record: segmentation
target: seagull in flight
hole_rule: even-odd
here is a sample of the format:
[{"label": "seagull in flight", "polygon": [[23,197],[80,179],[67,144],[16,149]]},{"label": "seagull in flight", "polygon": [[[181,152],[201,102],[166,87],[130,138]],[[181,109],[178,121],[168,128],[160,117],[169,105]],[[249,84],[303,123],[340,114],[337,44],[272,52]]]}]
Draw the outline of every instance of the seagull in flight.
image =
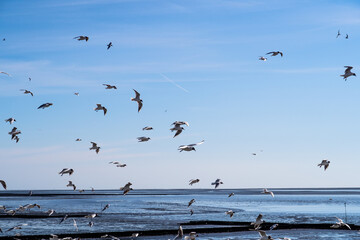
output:
[{"label": "seagull in flight", "polygon": [[73,181],[68,181],[69,183],[65,186],[69,187],[73,187],[74,192],[76,189],[75,183],[74,185],[72,182]]},{"label": "seagull in flight", "polygon": [[235,195],[234,193],[231,193],[227,196],[230,197],[231,197]]},{"label": "seagull in flight", "polygon": [[272,240],[274,239],[270,236],[267,236],[265,231],[261,230],[258,230],[260,237],[260,239],[258,240]]},{"label": "seagull in flight", "polygon": [[131,101],[136,101],[138,104],[138,111],[139,113],[143,105],[142,101],[143,102],[142,98],[141,100],[140,97],[140,93],[138,92],[134,89],[133,89],[136,95],[135,98],[131,98]]},{"label": "seagull in flight", "polygon": [[77,232],[78,230],[77,224],[75,219],[73,219],[73,224],[76,230]]},{"label": "seagull in flight", "polygon": [[324,171],[329,167],[330,161],[326,160],[321,160],[323,161],[319,164],[317,165],[321,168],[323,165],[324,167]]},{"label": "seagull in flight", "polygon": [[74,95],[79,96],[79,92],[75,92]]},{"label": "seagull in flight", "polygon": [[222,179],[216,179],[216,181],[212,183],[211,184],[211,185],[215,185],[215,189],[221,184],[222,184],[224,183],[220,180]]},{"label": "seagull in flight", "polygon": [[88,149],[91,150],[96,150],[94,151],[98,154],[100,150],[100,147],[96,145],[98,144],[94,142],[89,142],[93,145]]},{"label": "seagull in flight", "polygon": [[190,231],[189,236],[185,236],[184,239],[185,240],[196,240],[196,237],[198,237],[198,233],[197,235],[196,232],[191,232]]},{"label": "seagull in flight", "polygon": [[138,142],[145,142],[150,140],[152,138],[148,137],[138,137],[137,140],[138,138]]},{"label": "seagull in flight", "polygon": [[180,134],[184,129],[180,124],[176,124],[173,128],[169,129],[173,132],[174,131],[176,131],[175,135],[172,137],[174,138]]},{"label": "seagull in flight", "polygon": [[45,103],[41,105],[36,109],[44,109],[49,107],[53,105],[53,103]]},{"label": "seagull in flight", "polygon": [[134,190],[130,187],[132,184],[131,182],[128,182],[125,186],[120,188],[120,190],[124,191],[123,192],[123,195],[126,195],[130,190]]},{"label": "seagull in flight", "polygon": [[346,81],[348,77],[352,76],[356,76],[356,74],[352,72],[351,73],[351,69],[353,69],[353,67],[351,66],[343,66],[347,69],[345,69],[345,73],[343,75],[339,75],[344,78],[343,79]]},{"label": "seagull in flight", "polygon": [[104,89],[116,89],[118,88],[114,85],[106,84],[104,84],[102,85],[107,87]]},{"label": "seagull in flight", "polygon": [[120,162],[116,161],[113,161],[109,162],[109,164],[120,164]]},{"label": "seagull in flight", "polygon": [[88,41],[89,39],[89,37],[87,36],[76,36],[78,37],[74,37],[73,39],[77,39],[79,41],[83,40]]},{"label": "seagull in flight", "polygon": [[142,129],[143,130],[153,130],[153,127],[152,127],[147,126]]},{"label": "seagull in flight", "polygon": [[261,214],[259,214],[254,223],[253,221],[251,224],[252,226],[253,224],[256,231],[264,221],[265,220],[262,220],[263,215]]},{"label": "seagull in flight", "polygon": [[12,124],[17,121],[13,118],[9,118],[4,121],[6,122],[10,122],[8,123]]},{"label": "seagull in flight", "polygon": [[62,177],[64,174],[69,174],[69,176],[73,174],[74,170],[72,169],[65,168],[60,172],[58,173],[61,174]]},{"label": "seagull in flight", "polygon": [[10,134],[11,136],[12,141],[14,139],[16,139],[17,135],[22,133],[21,132],[19,129],[18,131],[16,127],[12,127],[14,128],[9,132],[8,131],[9,136]]},{"label": "seagull in flight", "polygon": [[24,89],[20,89],[20,91],[24,91],[24,94],[31,94],[29,95],[33,96],[33,93],[31,91]]},{"label": "seagull in flight", "polygon": [[336,37],[337,38],[341,35],[340,31],[339,29]]},{"label": "seagull in flight", "polygon": [[126,167],[128,165],[124,164],[117,164],[116,167]]},{"label": "seagull in flight", "polygon": [[5,190],[7,189],[7,186],[5,181],[4,180],[0,180],[0,183]]},{"label": "seagull in flight", "polygon": [[6,72],[0,71],[1,74],[3,74],[7,75],[11,77],[11,75]]},{"label": "seagull in flight", "polygon": [[271,56],[277,56],[278,54],[282,55],[280,56],[283,57],[283,53],[279,51],[275,51],[277,52],[273,51],[273,52],[269,52],[265,54],[271,54]]},{"label": "seagull in flight", "polygon": [[267,58],[262,56],[261,57],[260,55],[259,60],[266,61],[267,61]]},{"label": "seagull in flight", "polygon": [[179,238],[182,239],[184,234],[183,235],[183,230],[180,224],[178,231],[178,233],[173,240],[175,240]]},{"label": "seagull in flight", "polygon": [[195,202],[195,199],[191,199],[188,204],[188,208],[189,207]]},{"label": "seagull in flight", "polygon": [[78,138],[74,141],[82,141],[82,139]]},{"label": "seagull in flight", "polygon": [[264,191],[260,193],[265,194],[269,194],[273,197],[274,197],[274,193],[272,191],[268,191],[265,187],[263,190]]},{"label": "seagull in flight", "polygon": [[104,114],[104,117],[106,115],[107,111],[107,109],[103,106],[100,104],[95,104],[98,106],[95,108],[94,109],[96,112],[100,110],[103,110]]},{"label": "seagull in flight", "polygon": [[59,224],[60,224],[68,218],[68,217],[67,213],[61,220]]},{"label": "seagull in flight", "polygon": [[274,224],[268,229],[271,230],[272,230],[278,227],[280,225],[278,224]]},{"label": "seagull in flight", "polygon": [[347,224],[343,222],[343,220],[337,217],[336,217],[338,221],[339,222],[337,222],[333,225],[329,227],[334,228],[338,228],[345,227],[349,229],[350,230],[351,230],[350,226]]},{"label": "seagull in flight", "polygon": [[230,218],[232,218],[235,212],[232,211],[234,210],[230,210],[228,211],[227,211],[224,213],[230,216]]},{"label": "seagull in flight", "polygon": [[103,207],[102,212],[109,208],[110,204],[106,204],[104,208]]},{"label": "seagull in flight", "polygon": [[349,37],[347,33],[345,39],[348,39]]},{"label": "seagull in flight", "polygon": [[194,184],[199,182],[201,180],[199,179],[192,179],[189,181],[189,185],[192,186]]},{"label": "seagull in flight", "polygon": [[193,144],[185,145],[178,146],[180,147],[178,149],[180,152],[185,151],[196,151],[195,146],[199,145],[204,143],[204,140],[201,141],[201,142]]},{"label": "seagull in flight", "polygon": [[172,125],[184,125],[189,126],[189,123],[185,121],[176,121],[171,124]]},{"label": "seagull in flight", "polygon": [[107,50],[108,50],[113,46],[112,42],[110,42],[107,46]]}]

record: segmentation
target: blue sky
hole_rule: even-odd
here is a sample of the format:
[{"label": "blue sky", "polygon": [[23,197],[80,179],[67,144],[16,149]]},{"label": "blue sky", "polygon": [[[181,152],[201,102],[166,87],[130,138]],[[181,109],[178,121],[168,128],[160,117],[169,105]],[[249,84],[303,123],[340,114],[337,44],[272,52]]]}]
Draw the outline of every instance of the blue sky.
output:
[{"label": "blue sky", "polygon": [[[0,70],[10,73],[12,77],[1,74],[0,102],[2,119],[13,117],[18,121],[13,125],[22,131],[18,145],[9,138],[8,132],[14,127],[4,122],[0,125],[0,157],[2,164],[0,175],[7,182],[10,189],[65,189],[68,180],[72,180],[79,188],[101,188],[116,189],[131,180],[135,188],[187,188],[189,179],[200,178],[197,187],[206,188],[217,178],[224,180],[223,188],[282,187],[357,187],[360,149],[359,80],[353,76],[346,82],[338,75],[343,74],[345,65],[354,66],[353,72],[358,73],[358,46],[360,18],[360,4],[356,1],[295,1],[175,0],[163,1],[141,0],[67,0],[61,1],[0,1],[0,38],[6,38],[0,45]],[[169,125],[176,120],[188,121],[191,125],[175,139]],[[197,152],[177,152],[178,145],[200,142],[203,138],[206,142],[197,148]],[[142,111],[137,114],[137,103],[129,101],[134,95],[132,88],[139,91],[144,102]],[[281,50],[285,57],[271,57],[265,62],[257,60],[266,53]],[[72,177],[61,177],[56,173],[66,167],[75,169]],[[107,116],[92,110],[98,102],[108,108]],[[316,166],[323,159],[329,159],[332,163],[326,172]],[[89,150],[90,141],[97,142],[101,148],[99,155]],[[115,168],[108,161],[118,161],[128,164],[126,168]],[[36,108],[47,101],[55,104],[41,111]],[[149,136],[151,141],[138,144],[136,137]],[[78,35],[90,36],[88,42],[73,40]],[[116,85],[118,90],[104,90],[103,83]],[[30,89],[35,96],[24,95],[19,89]],[[141,131],[144,126],[153,126],[153,131]],[[109,50],[105,49],[110,40],[114,46]],[[343,35],[336,39],[338,28]],[[75,142],[75,138],[81,138],[83,142]],[[350,39],[343,38],[347,32]]]}]

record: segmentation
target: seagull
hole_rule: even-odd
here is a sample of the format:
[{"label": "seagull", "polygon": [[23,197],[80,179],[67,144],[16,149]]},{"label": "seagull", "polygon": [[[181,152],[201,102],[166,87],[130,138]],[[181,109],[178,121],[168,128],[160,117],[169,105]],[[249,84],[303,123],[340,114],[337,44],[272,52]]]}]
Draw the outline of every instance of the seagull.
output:
[{"label": "seagull", "polygon": [[139,113],[143,105],[142,102],[143,102],[141,98],[140,100],[140,93],[139,93],[134,89],[133,89],[136,95],[135,98],[131,98],[131,101],[136,101],[138,104],[138,111]]},{"label": "seagull", "polygon": [[211,184],[211,185],[215,185],[215,189],[221,184],[222,184],[224,183],[220,180],[222,179],[216,179],[216,181],[212,183]]},{"label": "seagull", "polygon": [[256,219],[256,221],[251,223],[252,226],[253,224],[256,231],[264,221],[262,219],[263,215],[262,217],[262,213],[261,215],[260,213]]},{"label": "seagull", "polygon": [[230,197],[231,197],[235,195],[234,193],[231,193],[227,196]]},{"label": "seagull", "polygon": [[267,236],[265,231],[259,230],[258,230],[260,237],[260,239],[258,240],[269,240],[274,239],[270,236]]},{"label": "seagull", "polygon": [[53,105],[53,103],[45,103],[41,105],[36,109],[44,109],[49,107]]},{"label": "seagull", "polygon": [[84,189],[80,189],[79,191],[78,189],[79,193],[85,192],[85,190]]},{"label": "seagull", "polygon": [[17,130],[17,128],[16,127],[12,127],[14,128],[10,131],[12,132],[8,132],[9,135],[11,135],[12,139],[16,139],[17,135],[22,133],[20,132],[22,131]]},{"label": "seagull", "polygon": [[261,57],[260,55],[259,60],[266,61],[267,61],[267,58],[262,56]]},{"label": "seagull", "polygon": [[190,210],[190,214],[191,216],[195,213],[194,212],[191,208]]},{"label": "seagull", "polygon": [[347,224],[343,222],[343,220],[337,217],[336,217],[338,221],[339,222],[337,222],[333,225],[329,227],[333,228],[337,228],[346,227],[350,230],[351,230],[350,226]]},{"label": "seagull", "polygon": [[96,213],[94,213],[92,214],[86,215],[85,218],[89,218],[92,219],[98,216]]},{"label": "seagull", "polygon": [[10,125],[14,123],[15,122],[17,121],[13,118],[9,118],[5,120],[5,122],[9,122],[10,124]]},{"label": "seagull", "polygon": [[283,53],[279,51],[275,51],[277,52],[274,51],[273,52],[269,52],[266,54],[271,54],[271,56],[277,56],[278,54],[282,55],[280,56],[283,57]]},{"label": "seagull", "polygon": [[0,183],[5,190],[7,189],[7,186],[5,181],[4,180],[0,180]]},{"label": "seagull", "polygon": [[91,221],[87,224],[91,227],[93,227],[94,223],[94,222]]},{"label": "seagull", "polygon": [[114,85],[104,84],[102,85],[107,87],[104,89],[116,89],[118,88]]},{"label": "seagull", "polygon": [[120,162],[116,161],[113,161],[109,162],[109,164],[120,164]]},{"label": "seagull", "polygon": [[7,230],[6,232],[11,231],[15,229],[22,229],[22,226],[26,226],[29,224],[20,224],[22,225],[18,225]]},{"label": "seagull", "polygon": [[4,75],[12,76],[6,72],[0,71],[1,74],[6,74]]},{"label": "seagull", "polygon": [[60,172],[58,173],[61,174],[62,177],[64,174],[69,174],[69,176],[73,174],[74,170],[72,169],[65,168]]},{"label": "seagull", "polygon": [[128,165],[124,164],[120,164],[116,165],[116,167],[126,167]]},{"label": "seagull", "polygon": [[324,167],[324,171],[329,167],[330,161],[326,160],[321,160],[323,161],[319,164],[317,165],[321,168],[323,165]]},{"label": "seagull", "polygon": [[82,141],[82,139],[78,138],[74,141]]},{"label": "seagull", "polygon": [[184,125],[189,126],[189,123],[185,121],[176,121],[171,124],[172,125]]},{"label": "seagull", "polygon": [[109,208],[110,204],[106,204],[104,208],[103,207],[102,212]]},{"label": "seagull", "polygon": [[76,190],[76,186],[71,182],[73,181],[68,181],[69,183],[65,186],[69,187],[73,187],[74,192]]},{"label": "seagull", "polygon": [[336,37],[337,39],[341,34],[340,35],[340,31],[339,29]]},{"label": "seagull", "polygon": [[79,96],[79,92],[75,92],[74,95]]},{"label": "seagull", "polygon": [[178,150],[181,152],[184,151],[196,151],[195,146],[199,145],[204,143],[204,140],[203,140],[200,142],[195,144],[183,145],[179,146]]},{"label": "seagull", "polygon": [[265,194],[269,194],[273,197],[274,197],[274,193],[272,191],[268,191],[265,187],[263,190],[264,191],[260,193]]},{"label": "seagull", "polygon": [[111,41],[107,46],[107,50],[111,49],[109,48],[113,46],[112,42]]},{"label": "seagull", "polygon": [[152,138],[148,137],[138,137],[137,140],[138,138],[138,142],[145,142],[150,140]]},{"label": "seagull", "polygon": [[24,205],[24,208],[27,209],[31,209],[35,207],[39,208],[40,210],[41,206],[35,203],[36,204],[28,204]]},{"label": "seagull", "polygon": [[232,211],[234,210],[230,210],[228,211],[227,211],[224,213],[230,216],[230,218],[232,218],[235,212]]},{"label": "seagull", "polygon": [[188,204],[188,208],[189,207],[195,202],[195,199],[191,199]]},{"label": "seagull", "polygon": [[76,230],[77,232],[78,230],[77,224],[75,219],[73,219],[73,224]]},{"label": "seagull", "polygon": [[153,127],[152,127],[147,126],[142,129],[143,130],[153,130]]},{"label": "seagull", "polygon": [[189,181],[189,185],[193,186],[192,185],[199,182],[201,180],[197,179],[192,179]]},{"label": "seagull", "polygon": [[121,239],[112,235],[104,234],[106,235],[101,236],[101,238],[109,238],[115,240],[119,240]]},{"label": "seagull", "polygon": [[68,217],[67,213],[61,220],[59,224],[60,224],[65,221]]},{"label": "seagull", "polygon": [[345,73],[343,75],[339,75],[344,78],[343,79],[346,81],[348,77],[352,76],[356,76],[356,74],[352,72],[351,73],[351,69],[354,67],[350,66],[343,66],[347,69],[345,69]]},{"label": "seagull", "polygon": [[134,238],[138,237],[139,235],[139,233],[132,233],[131,237]]},{"label": "seagull", "polygon": [[29,95],[33,96],[33,93],[31,91],[24,89],[20,89],[20,91],[24,91],[24,94],[31,94]]},{"label": "seagull", "polygon": [[273,224],[269,229],[269,230],[273,230],[279,226],[279,224]]},{"label": "seagull", "polygon": [[104,107],[100,105],[102,104],[95,104],[98,106],[95,108],[94,109],[96,112],[100,110],[103,110],[104,114],[104,117],[106,115],[107,111],[108,110]]},{"label": "seagull", "polygon": [[88,41],[89,39],[89,37],[87,36],[76,36],[78,37],[74,37],[73,39],[77,39],[79,41],[83,40]]},{"label": "seagull", "polygon": [[345,39],[348,39],[349,37],[347,33]]},{"label": "seagull", "polygon": [[91,150],[96,150],[94,151],[98,154],[101,147],[99,147],[98,148],[97,143],[93,142],[90,142],[92,145],[93,146],[88,149]]},{"label": "seagull", "polygon": [[176,240],[178,238],[182,239],[183,235],[183,230],[181,225],[180,224],[178,231],[178,233],[173,240]]},{"label": "seagull", "polygon": [[123,192],[123,195],[126,195],[130,190],[134,190],[130,187],[132,184],[131,182],[128,182],[125,186],[120,188],[120,190],[124,191]]},{"label": "seagull", "polygon": [[13,140],[17,141],[15,142],[18,143],[20,139],[18,136],[15,136]]},{"label": "seagull", "polygon": [[51,216],[54,212],[55,214],[55,210],[51,209],[49,209],[46,213],[49,215],[47,216]]},{"label": "seagull", "polygon": [[195,240],[196,238],[197,236],[198,238],[198,234],[195,233],[197,232],[191,232],[190,231],[189,236],[185,236],[184,239],[187,240]]},{"label": "seagull", "polygon": [[173,131],[171,132],[176,131],[175,135],[172,137],[174,138],[180,134],[184,129],[180,124],[175,124],[175,126],[169,130]]}]

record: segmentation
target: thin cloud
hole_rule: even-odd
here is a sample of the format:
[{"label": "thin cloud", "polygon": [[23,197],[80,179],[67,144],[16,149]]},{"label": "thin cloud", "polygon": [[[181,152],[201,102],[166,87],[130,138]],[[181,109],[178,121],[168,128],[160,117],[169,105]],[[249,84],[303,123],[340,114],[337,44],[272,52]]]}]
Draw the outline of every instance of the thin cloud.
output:
[{"label": "thin cloud", "polygon": [[174,85],[178,88],[188,93],[189,93],[189,91],[178,84],[174,81],[169,78],[163,74],[160,73],[161,76],[168,81]]}]

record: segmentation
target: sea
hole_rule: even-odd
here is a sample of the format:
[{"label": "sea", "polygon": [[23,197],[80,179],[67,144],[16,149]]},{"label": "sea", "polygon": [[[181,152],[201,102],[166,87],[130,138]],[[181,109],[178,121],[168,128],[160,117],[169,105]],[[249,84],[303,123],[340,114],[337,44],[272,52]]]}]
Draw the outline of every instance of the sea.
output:
[{"label": "sea", "polygon": [[[28,191],[0,191],[0,205],[5,206],[7,210],[15,209],[26,204],[38,204],[42,208],[35,208],[17,213],[13,217],[5,213],[0,213],[0,227],[3,231],[0,236],[65,234],[78,233],[135,232],[147,230],[177,230],[179,225],[193,221],[210,221],[249,222],[254,221],[259,214],[263,214],[263,221],[277,223],[335,223],[338,217],[351,224],[360,225],[360,188],[333,188],[319,189],[307,188],[295,189],[268,189],[274,192],[275,197],[265,194],[261,194],[262,189],[171,189],[157,190],[153,189],[141,190],[134,190],[124,196],[120,190],[90,190],[80,193],[76,191],[62,190],[33,190],[31,197]],[[275,230],[266,232],[274,238],[307,239],[360,239],[360,232],[356,230],[312,229],[292,229],[290,230]],[[243,232],[200,233],[196,239],[260,239],[257,231],[241,231]],[[176,235],[163,235],[161,236],[140,236],[136,239],[173,239]],[[88,223],[91,221],[83,216],[96,212],[99,216],[92,219],[94,224],[91,228]],[[78,216],[69,218],[60,224],[61,217],[67,214]],[[54,217],[46,217],[45,212],[51,209],[55,210]],[[40,215],[45,217],[30,218],[22,217],[19,215]],[[233,210],[236,214],[231,218],[224,213],[229,210]],[[22,228],[6,231],[11,228],[23,224]],[[188,204],[191,199],[196,200],[189,208]],[[110,204],[109,208],[102,212],[102,210],[106,204]],[[74,218],[79,229],[74,228]],[[232,192],[233,196],[227,197]],[[183,225],[184,230],[188,227]],[[190,210],[194,211],[192,216]]]}]

